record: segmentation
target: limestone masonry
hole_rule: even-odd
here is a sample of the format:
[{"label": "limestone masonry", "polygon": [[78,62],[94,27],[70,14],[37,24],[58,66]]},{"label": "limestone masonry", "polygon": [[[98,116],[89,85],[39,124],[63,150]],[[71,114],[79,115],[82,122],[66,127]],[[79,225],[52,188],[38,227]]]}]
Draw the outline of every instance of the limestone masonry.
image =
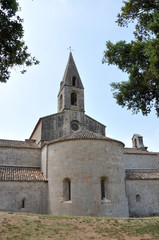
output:
[{"label": "limestone masonry", "polygon": [[116,217],[126,217],[130,216],[137,217],[159,215],[159,153],[149,152],[144,145],[142,136],[135,134],[132,138],[132,148],[124,148],[124,144],[120,141],[106,137],[105,132],[105,126],[92,118],[85,114],[84,101],[84,88],[73,58],[72,53],[70,53],[64,76],[60,84],[60,88],[58,96],[58,113],[40,118],[31,135],[30,139],[24,141],[4,140],[0,139],[0,211],[13,211],[60,215],[85,216]]}]

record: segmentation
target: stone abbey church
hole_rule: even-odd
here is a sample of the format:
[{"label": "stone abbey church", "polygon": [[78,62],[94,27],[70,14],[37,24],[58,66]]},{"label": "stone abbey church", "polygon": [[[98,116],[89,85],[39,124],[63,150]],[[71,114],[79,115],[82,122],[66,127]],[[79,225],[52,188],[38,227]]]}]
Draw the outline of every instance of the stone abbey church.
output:
[{"label": "stone abbey church", "polygon": [[135,134],[132,138],[132,148],[125,148],[121,141],[106,137],[105,132],[105,126],[84,113],[84,88],[73,58],[72,53],[70,53],[64,76],[60,84],[60,88],[58,96],[58,113],[40,118],[35,127],[29,139],[24,141],[4,140],[0,139],[0,211],[6,211],[29,212],[35,213],[59,215],[111,217],[148,216],[159,215],[159,153],[149,152],[143,143],[142,136]]}]

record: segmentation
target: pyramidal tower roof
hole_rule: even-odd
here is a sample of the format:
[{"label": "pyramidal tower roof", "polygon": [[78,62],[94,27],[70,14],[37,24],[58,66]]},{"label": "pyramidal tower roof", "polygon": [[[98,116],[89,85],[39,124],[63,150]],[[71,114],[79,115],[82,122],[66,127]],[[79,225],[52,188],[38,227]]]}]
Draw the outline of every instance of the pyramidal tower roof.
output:
[{"label": "pyramidal tower roof", "polygon": [[78,86],[76,87],[83,89],[84,89],[81,79],[79,74],[75,63],[73,57],[72,53],[70,52],[68,61],[66,67],[63,78],[61,83],[61,87],[66,86],[71,86],[72,84],[71,79],[72,81],[72,77],[76,77],[74,78],[78,79]]},{"label": "pyramidal tower roof", "polygon": [[58,112],[65,111],[65,110],[82,111],[83,113],[84,109],[84,88],[80,77],[76,66],[71,52],[70,51],[69,57],[64,74],[63,78],[60,84],[60,90],[58,96]]}]

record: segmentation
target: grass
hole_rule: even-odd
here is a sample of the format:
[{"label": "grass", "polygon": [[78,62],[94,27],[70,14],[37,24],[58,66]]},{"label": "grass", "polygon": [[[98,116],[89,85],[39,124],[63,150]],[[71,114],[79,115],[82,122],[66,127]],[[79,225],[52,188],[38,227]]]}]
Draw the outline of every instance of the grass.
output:
[{"label": "grass", "polygon": [[39,215],[19,213],[14,213],[0,212],[0,239],[7,240],[47,240],[51,239],[58,240],[64,240],[62,239],[70,240],[74,239],[79,240],[92,239],[99,240],[97,239],[110,240],[151,240],[159,240],[159,217],[145,218],[106,218],[84,217],[66,217],[46,215]]}]

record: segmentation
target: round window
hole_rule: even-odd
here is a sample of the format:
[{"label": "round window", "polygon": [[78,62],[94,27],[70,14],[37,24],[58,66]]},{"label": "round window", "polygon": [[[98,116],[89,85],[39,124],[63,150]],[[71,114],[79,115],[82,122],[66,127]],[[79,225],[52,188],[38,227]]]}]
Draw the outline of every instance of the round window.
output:
[{"label": "round window", "polygon": [[71,122],[71,127],[73,131],[77,131],[79,128],[78,124],[74,122],[72,124]]}]

